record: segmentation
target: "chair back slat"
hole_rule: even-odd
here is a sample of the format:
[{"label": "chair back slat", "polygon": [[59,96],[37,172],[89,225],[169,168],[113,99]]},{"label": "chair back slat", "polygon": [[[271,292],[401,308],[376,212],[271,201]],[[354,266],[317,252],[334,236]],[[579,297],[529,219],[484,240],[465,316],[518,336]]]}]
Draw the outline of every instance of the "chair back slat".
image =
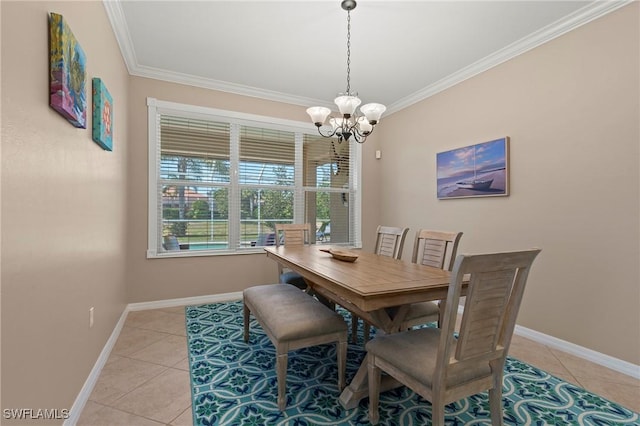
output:
[{"label": "chair back slat", "polygon": [[[310,223],[304,224],[275,224],[275,245],[279,247],[281,244],[289,246],[304,245],[310,243],[311,227]],[[282,275],[284,271],[282,264],[278,263],[278,276]]]},{"label": "chair back slat", "polygon": [[[445,308],[439,352],[436,362],[440,368],[440,374],[444,377],[451,374],[458,374],[462,369],[477,368],[479,364],[497,360],[499,365],[504,364],[510,343],[530,267],[540,250],[532,249],[524,251],[475,255],[461,255],[456,258],[452,274],[452,279]],[[459,333],[457,339],[453,336],[463,277],[469,281]],[[455,352],[451,353],[455,341]]]},{"label": "chair back slat", "polygon": [[275,227],[276,239],[275,237],[276,246],[280,246],[280,244],[289,245],[304,245],[310,243],[311,225],[308,223],[304,224],[276,224]]},{"label": "chair back slat", "polygon": [[465,303],[465,310],[463,315],[464,325],[461,331],[456,350],[455,358],[461,360],[495,351],[497,347],[504,314],[509,298],[510,289],[516,270],[503,270],[475,274]]},{"label": "chair back slat", "polygon": [[392,257],[396,259],[400,259],[402,255],[403,246],[406,235],[408,232],[409,228],[403,228],[384,226],[378,226],[375,250],[376,254],[384,256]]},{"label": "chair back slat", "polygon": [[[454,261],[456,257],[460,239],[463,233],[461,232],[438,231],[425,229],[421,229],[416,234],[413,253],[412,262],[441,269],[451,270]],[[447,258],[450,261],[446,262]]]},{"label": "chair back slat", "polygon": [[420,263],[427,266],[437,267],[435,268],[443,269],[446,251],[447,244],[445,241],[433,240],[423,240],[423,246],[422,257]]}]

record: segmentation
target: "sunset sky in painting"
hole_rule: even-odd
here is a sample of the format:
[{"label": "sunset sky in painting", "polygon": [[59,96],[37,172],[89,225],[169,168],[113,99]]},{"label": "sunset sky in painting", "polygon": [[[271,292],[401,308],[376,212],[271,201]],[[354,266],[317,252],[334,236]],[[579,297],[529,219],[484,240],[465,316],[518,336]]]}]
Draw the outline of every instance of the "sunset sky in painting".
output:
[{"label": "sunset sky in painting", "polygon": [[506,139],[502,138],[496,140],[440,153],[437,154],[437,175],[438,179],[463,175],[473,171],[474,167],[474,146],[475,148],[475,161],[477,172],[504,168],[506,163],[505,154],[505,147]]}]

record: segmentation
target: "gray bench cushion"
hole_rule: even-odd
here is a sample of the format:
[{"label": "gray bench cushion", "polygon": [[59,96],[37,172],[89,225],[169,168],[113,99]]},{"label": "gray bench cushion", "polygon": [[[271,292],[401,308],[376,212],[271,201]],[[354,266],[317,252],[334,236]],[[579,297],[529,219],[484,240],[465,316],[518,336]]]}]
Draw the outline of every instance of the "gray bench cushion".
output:
[{"label": "gray bench cushion", "polygon": [[347,330],[347,326],[342,316],[333,311],[308,294],[293,286],[285,284],[270,284],[251,287],[243,291],[244,302],[250,306],[255,317],[261,325],[269,330],[277,341],[283,342],[334,333]]}]

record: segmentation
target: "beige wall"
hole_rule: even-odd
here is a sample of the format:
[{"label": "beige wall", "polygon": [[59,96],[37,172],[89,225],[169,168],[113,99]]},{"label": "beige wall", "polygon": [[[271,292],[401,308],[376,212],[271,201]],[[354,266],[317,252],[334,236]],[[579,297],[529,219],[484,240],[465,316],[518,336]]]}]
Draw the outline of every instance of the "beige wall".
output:
[{"label": "beige wall", "polygon": [[[2,307],[2,408],[70,408],[82,387],[127,303],[125,282],[126,236],[126,218],[128,127],[127,97],[128,76],[102,2],[3,2],[2,7],[2,158],[1,162],[2,204]],[[115,127],[114,152],[105,151],[92,141],[90,110],[87,129],[76,129],[48,105],[48,12],[60,13],[64,16],[87,55],[87,94],[91,108],[91,77],[101,77],[114,98]],[[95,306],[95,326],[89,330],[89,306]]]},{"label": "beige wall", "polygon": [[[382,158],[377,165],[381,178],[381,222],[410,226],[409,239],[419,227],[463,231],[460,253],[469,253],[542,247],[533,269],[518,321],[520,325],[635,364],[640,364],[639,146],[640,142],[639,120],[639,3],[634,3],[383,120],[378,135]],[[496,198],[437,200],[435,157],[440,152],[505,136],[511,137],[511,196]],[[412,245],[405,245],[405,259]]]}]

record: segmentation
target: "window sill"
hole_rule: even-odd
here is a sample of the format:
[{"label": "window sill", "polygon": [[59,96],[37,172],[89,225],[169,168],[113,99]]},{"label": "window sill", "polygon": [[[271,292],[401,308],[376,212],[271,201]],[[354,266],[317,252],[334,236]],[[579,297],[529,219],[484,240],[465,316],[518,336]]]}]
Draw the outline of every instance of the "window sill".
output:
[{"label": "window sill", "polygon": [[245,250],[237,251],[206,250],[193,250],[195,251],[187,250],[176,251],[156,252],[148,249],[146,255],[147,259],[179,258],[190,257],[210,257],[219,256],[242,255],[247,255],[264,254],[263,246],[258,248],[249,248]]}]

